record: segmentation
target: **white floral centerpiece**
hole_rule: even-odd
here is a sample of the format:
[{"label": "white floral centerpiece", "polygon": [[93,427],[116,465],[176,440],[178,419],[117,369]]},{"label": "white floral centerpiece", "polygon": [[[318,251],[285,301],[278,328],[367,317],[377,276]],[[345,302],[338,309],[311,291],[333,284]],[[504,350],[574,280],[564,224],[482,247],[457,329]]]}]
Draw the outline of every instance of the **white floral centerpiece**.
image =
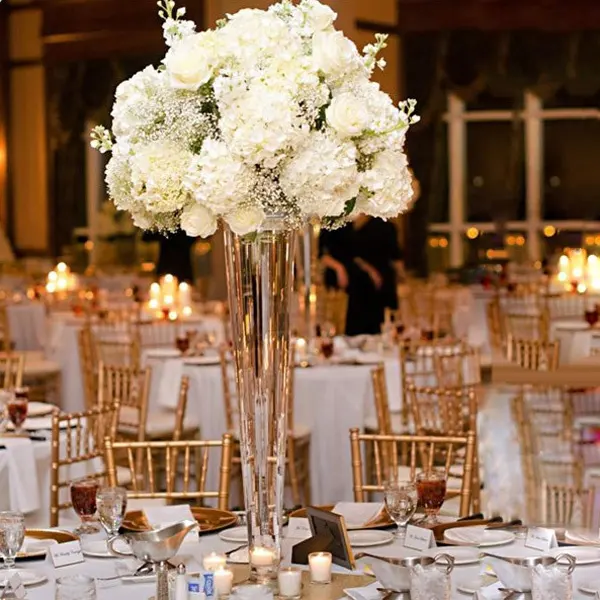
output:
[{"label": "white floral centerpiece", "polygon": [[318,219],[325,227],[339,225],[358,212],[382,218],[392,217],[406,209],[412,196],[411,177],[403,147],[407,127],[415,121],[413,100],[396,105],[370,78],[374,69],[385,65],[376,55],[385,45],[386,36],[380,35],[360,53],[352,42],[333,26],[337,14],[317,0],[302,0],[297,4],[284,0],[265,10],[245,9],[219,22],[216,29],[196,33],[194,22],[183,20],[185,8],[174,9],[174,0],[162,0],[158,3],[168,50],[160,68],[148,67],[117,87],[112,132],[98,126],[92,134],[92,145],[104,152],[113,152],[105,173],[110,195],[118,209],[129,211],[138,227],[169,232],[181,228],[192,236],[208,236],[214,233],[220,218],[238,235],[259,231],[266,216],[272,213],[284,218],[287,227],[296,228],[311,219]]}]

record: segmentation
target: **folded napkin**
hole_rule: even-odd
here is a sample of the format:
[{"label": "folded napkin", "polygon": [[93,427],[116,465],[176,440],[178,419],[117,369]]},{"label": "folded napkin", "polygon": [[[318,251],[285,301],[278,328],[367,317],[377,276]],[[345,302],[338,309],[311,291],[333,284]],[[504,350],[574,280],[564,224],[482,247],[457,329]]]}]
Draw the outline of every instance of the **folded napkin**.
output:
[{"label": "folded napkin", "polygon": [[588,544],[595,545],[600,544],[600,539],[597,532],[580,529],[573,529],[565,531],[565,540],[581,544]]},{"label": "folded napkin", "polygon": [[452,542],[460,544],[471,545],[478,545],[485,539],[486,533],[484,526],[475,526],[471,527],[452,528],[445,533],[450,532]]},{"label": "folded napkin", "polygon": [[377,590],[382,586],[378,581],[363,587],[343,589],[344,593],[348,596],[353,600],[379,600],[381,597],[381,593]]},{"label": "folded napkin", "polygon": [[[166,527],[185,520],[196,521],[189,505],[172,505],[170,506],[148,506],[144,509],[144,513],[151,526],[156,529]],[[184,538],[184,542],[192,541],[197,542],[198,538],[198,533],[196,529],[192,529]]]},{"label": "folded napkin", "polygon": [[505,586],[500,582],[491,585],[480,589],[474,596],[474,600],[501,600],[503,597],[503,593],[498,591]]},{"label": "folded napkin", "polygon": [[365,503],[339,502],[334,507],[332,512],[337,514],[343,516],[347,527],[350,528],[362,527],[376,520],[379,515],[384,509],[383,503]]},{"label": "folded napkin", "polygon": [[7,437],[1,439],[0,443],[5,446],[8,457],[10,509],[25,513],[31,513],[41,508],[37,471],[34,450],[32,441],[27,438]]}]

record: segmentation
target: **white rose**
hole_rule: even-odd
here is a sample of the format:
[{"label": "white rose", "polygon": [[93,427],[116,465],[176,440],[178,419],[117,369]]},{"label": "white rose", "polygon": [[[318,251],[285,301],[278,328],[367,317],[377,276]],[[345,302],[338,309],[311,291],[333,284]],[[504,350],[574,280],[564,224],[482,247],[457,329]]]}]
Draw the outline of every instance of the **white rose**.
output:
[{"label": "white rose", "polygon": [[258,207],[249,206],[249,207],[240,208],[227,216],[226,221],[233,232],[239,235],[245,235],[245,234],[258,231],[265,217],[265,215],[262,209]]},{"label": "white rose", "polygon": [[341,31],[333,31],[331,32],[317,32],[313,37],[312,49],[314,65],[316,69],[322,71],[325,75],[340,76],[354,68],[359,60],[359,55],[354,43],[343,35]]},{"label": "white rose", "polygon": [[303,2],[300,8],[304,13],[308,25],[315,31],[322,31],[328,29],[336,19],[338,15],[329,6],[313,0],[310,0]]},{"label": "white rose", "polygon": [[190,237],[207,237],[215,233],[217,226],[217,221],[214,215],[206,208],[199,204],[195,204],[184,210],[181,216],[181,227]]},{"label": "white rose", "polygon": [[365,104],[358,98],[351,93],[345,92],[335,97],[326,111],[326,116],[327,122],[342,138],[353,137],[361,134],[367,127],[369,120],[369,113]]},{"label": "white rose", "polygon": [[212,36],[215,32],[202,32],[183,39],[169,50],[164,60],[171,86],[178,89],[198,90],[200,86],[208,82],[213,76],[217,60],[217,54],[215,50],[215,41]]}]

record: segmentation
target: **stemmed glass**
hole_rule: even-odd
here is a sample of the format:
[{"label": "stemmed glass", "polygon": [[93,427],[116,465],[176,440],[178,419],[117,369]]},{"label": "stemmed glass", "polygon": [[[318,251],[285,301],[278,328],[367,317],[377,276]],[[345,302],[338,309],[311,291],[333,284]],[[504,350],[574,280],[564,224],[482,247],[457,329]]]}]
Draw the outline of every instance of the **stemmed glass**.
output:
[{"label": "stemmed glass", "polygon": [[6,406],[8,416],[14,427],[15,434],[20,435],[23,431],[23,425],[27,417],[28,411],[28,388],[17,388],[8,400]]},{"label": "stemmed glass", "polygon": [[426,514],[426,518],[424,524],[429,527],[433,526],[439,523],[437,516],[445,500],[447,476],[444,470],[438,469],[434,469],[417,473],[416,484],[419,502],[423,508]]},{"label": "stemmed glass", "polygon": [[585,310],[584,317],[591,328],[597,323],[599,319],[599,315],[598,310],[595,305],[594,308]]},{"label": "stemmed glass", "polygon": [[388,513],[397,526],[396,535],[397,539],[404,539],[406,535],[406,526],[416,511],[418,499],[417,489],[414,483],[410,481],[395,480],[391,480],[384,483],[384,495],[385,505]]},{"label": "stemmed glass", "polygon": [[25,534],[24,514],[19,512],[4,511],[0,513],[0,554],[4,561],[4,569],[7,570],[13,569],[15,565],[15,558],[23,543]]},{"label": "stemmed glass", "polygon": [[105,487],[98,489],[96,495],[96,502],[99,519],[101,524],[109,536],[114,536],[118,534],[126,513],[127,505],[127,490],[120,487]]},{"label": "stemmed glass", "polygon": [[98,481],[94,479],[86,479],[72,482],[70,487],[71,499],[74,510],[79,516],[82,522],[80,526],[74,531],[77,535],[97,533],[100,529],[94,522],[94,517],[97,508],[96,497],[99,486]]}]

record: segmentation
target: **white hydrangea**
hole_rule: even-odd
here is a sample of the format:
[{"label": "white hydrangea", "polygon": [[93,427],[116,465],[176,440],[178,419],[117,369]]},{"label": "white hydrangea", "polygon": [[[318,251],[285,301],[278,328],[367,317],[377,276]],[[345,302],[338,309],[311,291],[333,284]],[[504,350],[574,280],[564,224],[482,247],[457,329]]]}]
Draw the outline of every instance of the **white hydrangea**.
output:
[{"label": "white hydrangea", "polygon": [[315,216],[319,217],[338,216],[343,213],[347,202],[357,196],[359,189],[358,175],[356,161],[357,155],[355,146],[349,142],[343,142],[321,132],[312,132],[305,145],[283,165],[280,178],[281,189],[287,197],[294,199],[303,215],[307,217]]},{"label": "white hydrangea", "polygon": [[169,213],[182,209],[190,199],[190,194],[183,185],[183,181],[188,171],[192,157],[191,153],[168,142],[156,142],[136,148],[130,158],[131,172],[132,194],[135,200],[142,203],[150,213]]},{"label": "white hydrangea", "polygon": [[356,205],[355,211],[386,219],[396,216],[400,212],[408,207],[413,194],[412,177],[408,168],[407,158],[404,153],[391,150],[385,150],[376,156],[370,169],[360,174],[361,184],[361,192]]},{"label": "white hydrangea", "polygon": [[223,141],[208,138],[204,142],[200,154],[192,159],[186,179],[186,186],[193,195],[197,202],[202,204],[217,215],[227,214],[236,209],[240,203],[246,200],[256,182],[256,177],[252,169],[234,155]]}]

